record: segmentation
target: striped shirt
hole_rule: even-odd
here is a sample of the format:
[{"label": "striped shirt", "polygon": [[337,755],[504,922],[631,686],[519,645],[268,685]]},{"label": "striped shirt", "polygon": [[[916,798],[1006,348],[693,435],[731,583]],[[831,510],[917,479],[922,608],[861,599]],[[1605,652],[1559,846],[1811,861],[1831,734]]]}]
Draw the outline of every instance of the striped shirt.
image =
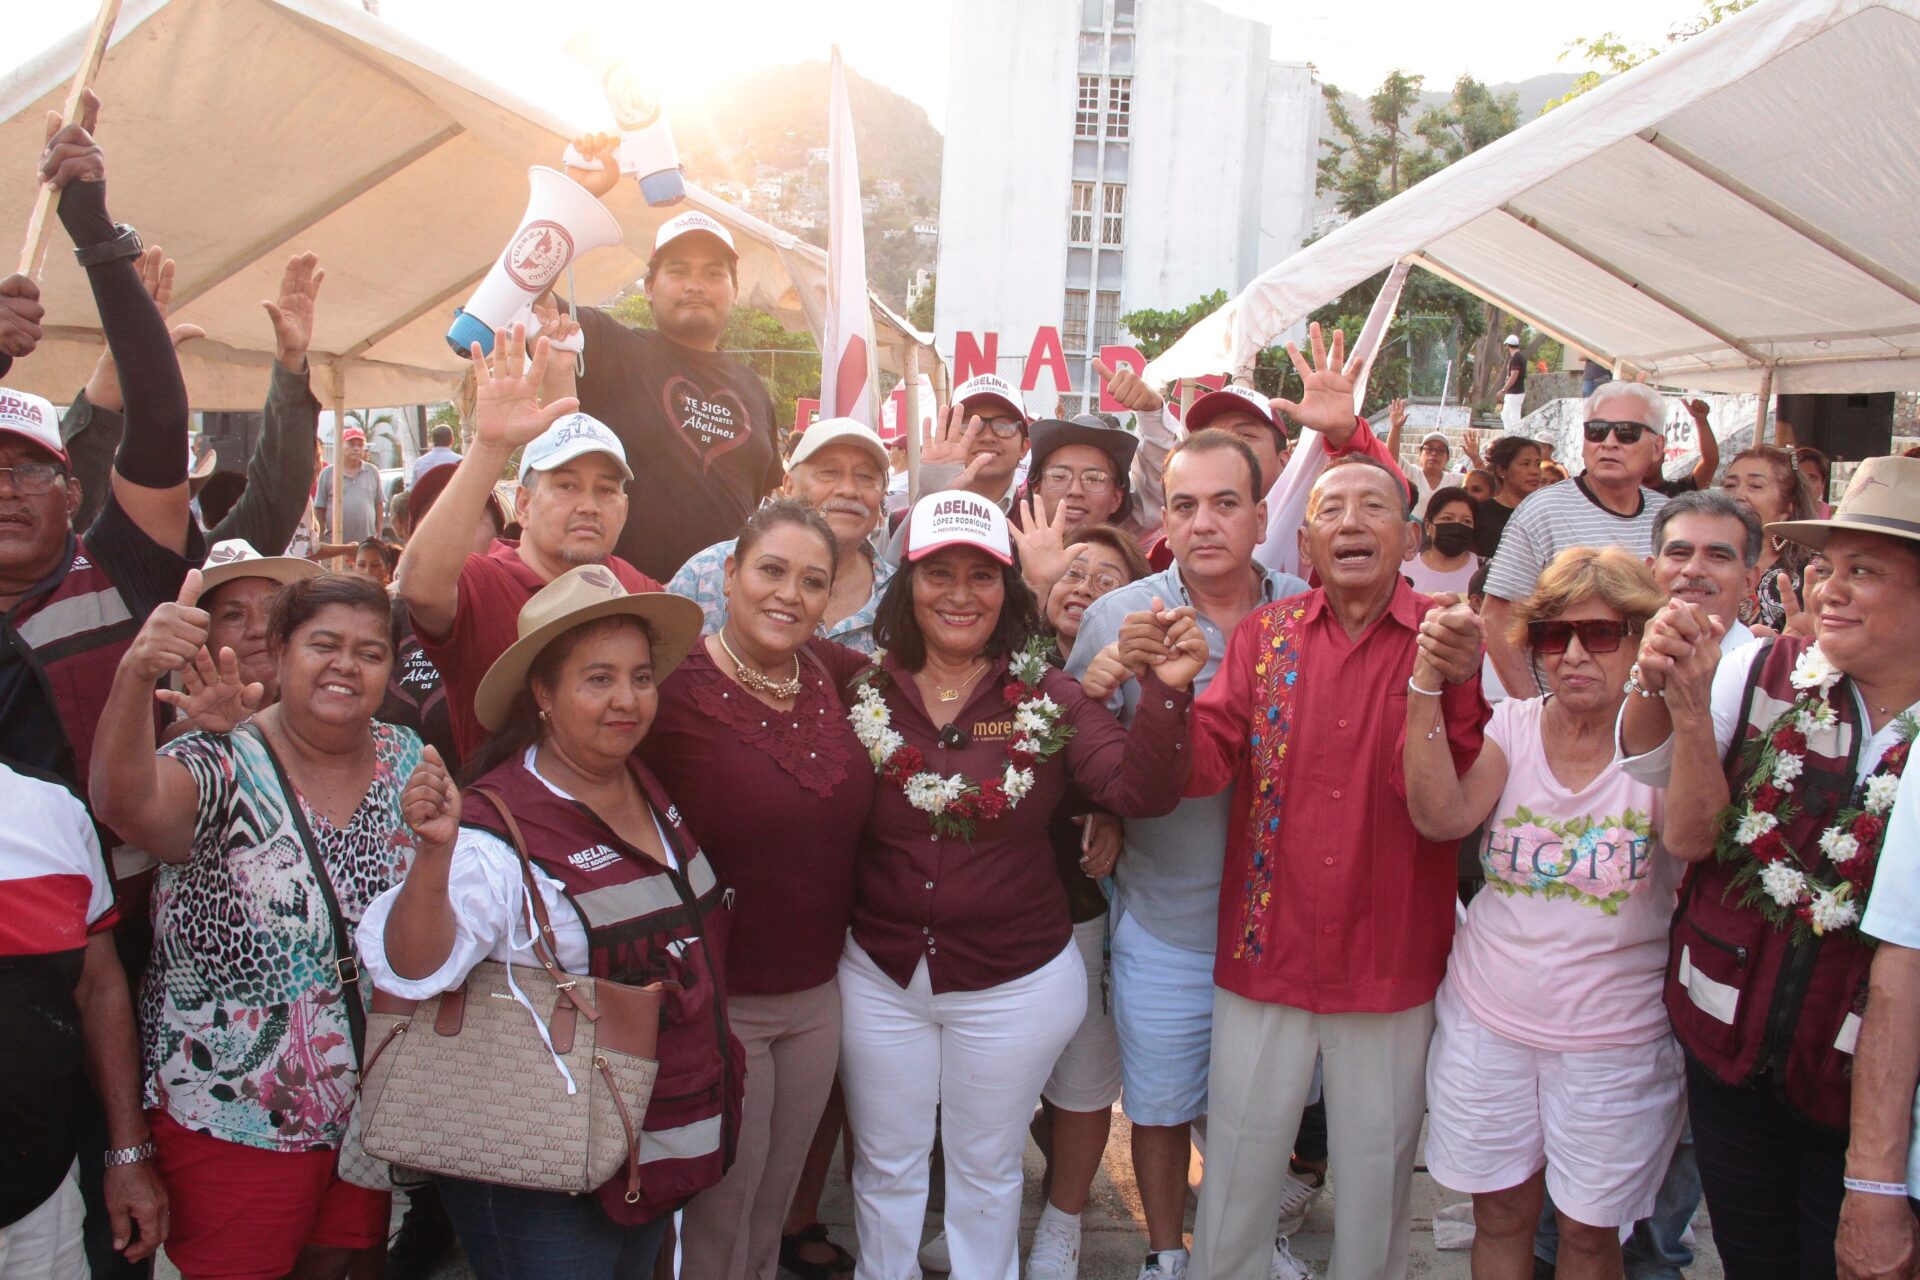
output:
[{"label": "striped shirt", "polygon": [[1486,595],[1510,601],[1522,600],[1531,594],[1541,573],[1559,552],[1575,547],[1618,547],[1639,558],[1650,556],[1653,522],[1668,498],[1642,487],[1637,512],[1624,516],[1604,506],[1588,487],[1584,476],[1536,490],[1518,505],[1507,524],[1488,572]]}]

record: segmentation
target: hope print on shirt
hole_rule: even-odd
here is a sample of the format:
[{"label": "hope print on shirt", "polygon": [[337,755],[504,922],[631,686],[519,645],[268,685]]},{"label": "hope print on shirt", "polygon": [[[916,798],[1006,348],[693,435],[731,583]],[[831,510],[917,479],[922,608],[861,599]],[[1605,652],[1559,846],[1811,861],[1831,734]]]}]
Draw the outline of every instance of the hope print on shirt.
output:
[{"label": "hope print on shirt", "polygon": [[1504,894],[1563,899],[1612,915],[1648,881],[1652,866],[1653,836],[1650,815],[1629,807],[1617,815],[1552,817],[1520,804],[1490,825],[1482,844],[1481,861],[1489,888]]}]

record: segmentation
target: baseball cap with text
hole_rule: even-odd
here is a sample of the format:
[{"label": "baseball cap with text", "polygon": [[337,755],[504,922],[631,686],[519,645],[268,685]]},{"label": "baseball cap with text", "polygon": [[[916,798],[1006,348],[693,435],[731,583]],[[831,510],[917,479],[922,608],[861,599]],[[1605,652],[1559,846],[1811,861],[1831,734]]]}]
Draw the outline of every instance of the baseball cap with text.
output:
[{"label": "baseball cap with text", "polygon": [[987,398],[996,399],[1011,409],[1024,422],[1030,421],[1018,394],[1004,378],[992,373],[983,373],[970,378],[954,389],[953,404],[964,404],[976,398]]},{"label": "baseball cap with text", "polygon": [[588,414],[575,412],[559,419],[526,446],[522,456],[519,478],[523,486],[530,472],[550,470],[590,453],[605,453],[612,456],[628,480],[634,479],[621,441],[606,425]]},{"label": "baseball cap with text", "polygon": [[701,211],[688,211],[669,219],[660,226],[656,235],[653,251],[656,255],[672,241],[686,235],[697,233],[705,233],[719,240],[731,255],[737,259],[738,253],[731,233],[720,221]]},{"label": "baseball cap with text", "polygon": [[1188,432],[1200,431],[1214,419],[1228,412],[1245,412],[1257,417],[1272,427],[1284,431],[1273,412],[1268,398],[1251,388],[1230,384],[1220,389],[1209,392],[1197,398],[1187,412],[1184,426]]},{"label": "baseball cap with text", "polygon": [[51,403],[43,397],[31,393],[0,387],[0,433],[22,438],[54,455],[63,465],[69,461],[61,439],[58,418]]},{"label": "baseball cap with text", "polygon": [[967,491],[949,490],[927,495],[914,505],[909,522],[905,559],[914,562],[949,546],[970,546],[980,549],[1003,564],[1010,565],[1013,561],[1006,517],[997,504]]}]

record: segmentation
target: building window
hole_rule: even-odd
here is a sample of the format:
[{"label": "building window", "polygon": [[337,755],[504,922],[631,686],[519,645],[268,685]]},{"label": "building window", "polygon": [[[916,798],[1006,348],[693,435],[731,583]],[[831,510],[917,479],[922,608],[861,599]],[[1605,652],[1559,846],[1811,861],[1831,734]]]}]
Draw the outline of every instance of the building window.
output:
[{"label": "building window", "polygon": [[[1083,30],[1092,31],[1100,30],[1104,27],[1105,13],[1105,0],[1081,0],[1082,16],[1081,25]],[[1122,0],[1130,10],[1132,4],[1127,0]]]},{"label": "building window", "polygon": [[1100,77],[1093,75],[1081,75],[1078,79],[1079,83],[1075,125],[1075,137],[1094,138],[1099,137]]},{"label": "building window", "polygon": [[1088,292],[1084,290],[1066,290],[1062,331],[1064,350],[1069,353],[1084,354],[1088,349]]},{"label": "building window", "polygon": [[1108,81],[1106,136],[1110,139],[1128,139],[1130,127],[1130,109],[1131,77],[1110,77]]},{"label": "building window", "polygon": [[1114,8],[1113,27],[1117,30],[1124,30],[1131,29],[1135,23],[1135,0],[1114,0]]},{"label": "building window", "polygon": [[1070,245],[1089,245],[1093,244],[1094,198],[1095,184],[1091,182],[1077,182],[1072,183],[1072,202],[1070,216]]},{"label": "building window", "polygon": [[1096,349],[1117,344],[1120,310],[1120,296],[1118,291],[1102,290],[1096,294],[1093,326],[1093,339]]},{"label": "building window", "polygon": [[1117,184],[1105,184],[1102,189],[1103,195],[1101,241],[1102,246],[1118,247],[1125,243],[1124,211],[1126,186]]}]

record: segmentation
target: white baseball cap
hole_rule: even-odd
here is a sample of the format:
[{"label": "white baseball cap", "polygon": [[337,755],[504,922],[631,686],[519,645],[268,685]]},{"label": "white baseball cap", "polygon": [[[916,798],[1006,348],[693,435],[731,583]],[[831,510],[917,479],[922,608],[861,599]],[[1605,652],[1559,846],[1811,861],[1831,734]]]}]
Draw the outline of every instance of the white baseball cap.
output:
[{"label": "white baseball cap", "polygon": [[611,455],[629,481],[634,478],[621,441],[605,424],[585,413],[575,412],[559,419],[526,446],[522,456],[519,479],[523,486],[530,472],[551,470],[581,456],[597,452]]},{"label": "white baseball cap", "polygon": [[1420,442],[1422,446],[1436,441],[1451,450],[1451,441],[1445,434],[1439,431],[1431,431],[1424,436]]},{"label": "white baseball cap", "polygon": [[852,418],[828,418],[816,421],[806,428],[787,463],[788,471],[824,448],[835,445],[853,445],[866,451],[884,472],[891,466],[886,445],[872,429]]},{"label": "white baseball cap", "polygon": [[960,384],[953,393],[953,403],[962,404],[976,398],[991,398],[999,400],[1012,410],[1024,423],[1029,421],[1023,403],[1011,384],[997,374],[983,372]]},{"label": "white baseball cap", "polygon": [[52,405],[45,397],[0,386],[0,432],[23,438],[56,456],[64,466],[69,460],[61,438],[58,417]]},{"label": "white baseball cap", "polygon": [[1199,431],[1215,418],[1229,411],[1248,412],[1258,417],[1277,430],[1284,430],[1276,419],[1268,399],[1252,388],[1231,384],[1197,398],[1186,414],[1185,425],[1187,432]]},{"label": "white baseball cap", "polygon": [[1520,344],[1519,336],[1510,334],[1504,340],[1505,345],[1511,347],[1518,347]]},{"label": "white baseball cap", "polygon": [[722,223],[708,214],[698,211],[688,211],[669,219],[661,225],[656,234],[653,251],[656,255],[670,242],[682,236],[695,233],[706,233],[721,241],[729,253],[737,259],[738,253],[731,233]]},{"label": "white baseball cap", "polygon": [[905,560],[917,561],[946,547],[961,545],[976,547],[1003,564],[1011,565],[1013,560],[1006,517],[997,504],[967,491],[949,490],[926,495],[915,504],[910,515]]}]

